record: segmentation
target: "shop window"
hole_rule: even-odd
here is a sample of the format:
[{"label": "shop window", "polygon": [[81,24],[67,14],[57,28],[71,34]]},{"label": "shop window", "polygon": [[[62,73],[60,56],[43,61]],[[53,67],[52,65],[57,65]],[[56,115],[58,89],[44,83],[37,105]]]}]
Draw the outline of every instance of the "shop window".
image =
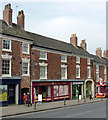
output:
[{"label": "shop window", "polygon": [[4,76],[7,75],[5,76],[9,75],[10,77],[11,73],[11,60],[2,60],[2,75]]},{"label": "shop window", "polygon": [[7,101],[7,85],[0,85],[0,102]]},{"label": "shop window", "polygon": [[59,96],[58,92],[59,94],[58,86],[54,86],[54,94],[55,98],[57,96]]},{"label": "shop window", "polygon": [[3,40],[2,43],[3,41],[2,46],[3,51],[4,50],[11,51],[11,41],[9,40]]},{"label": "shop window", "polygon": [[96,70],[98,73],[99,69],[99,65],[96,65]]},{"label": "shop window", "polygon": [[49,86],[47,86],[46,90],[47,88],[47,97],[51,97],[51,87]]},{"label": "shop window", "polygon": [[23,53],[28,54],[29,54],[29,44],[27,43],[23,43]]}]

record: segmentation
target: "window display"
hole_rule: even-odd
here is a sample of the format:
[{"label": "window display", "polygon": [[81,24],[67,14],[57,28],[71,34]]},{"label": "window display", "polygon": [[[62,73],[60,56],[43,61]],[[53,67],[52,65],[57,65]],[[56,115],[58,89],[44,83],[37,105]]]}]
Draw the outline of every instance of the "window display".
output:
[{"label": "window display", "polygon": [[5,101],[7,101],[7,85],[0,85],[0,102]]}]

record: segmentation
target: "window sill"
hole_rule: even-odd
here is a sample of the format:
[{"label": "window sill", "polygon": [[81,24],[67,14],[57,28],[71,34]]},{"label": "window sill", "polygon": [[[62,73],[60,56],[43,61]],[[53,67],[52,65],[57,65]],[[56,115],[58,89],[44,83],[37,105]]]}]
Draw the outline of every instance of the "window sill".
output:
[{"label": "window sill", "polygon": [[30,53],[23,52],[23,54],[30,55]]},{"label": "window sill", "polygon": [[44,79],[48,79],[46,78],[40,78],[40,80]]},{"label": "window sill", "polygon": [[21,75],[24,77],[29,77],[31,75]]},{"label": "window sill", "polygon": [[60,78],[63,79],[68,79],[66,78]]},{"label": "window sill", "polygon": [[39,58],[39,60],[47,60],[47,58]]},{"label": "window sill", "polygon": [[67,63],[67,61],[60,61],[63,63]]},{"label": "window sill", "polygon": [[11,77],[11,75],[2,75],[2,77]]},{"label": "window sill", "polygon": [[12,52],[12,50],[4,49],[2,49],[2,51],[7,52]]},{"label": "window sill", "polygon": [[79,77],[81,76],[77,77],[75,78],[81,78]]}]

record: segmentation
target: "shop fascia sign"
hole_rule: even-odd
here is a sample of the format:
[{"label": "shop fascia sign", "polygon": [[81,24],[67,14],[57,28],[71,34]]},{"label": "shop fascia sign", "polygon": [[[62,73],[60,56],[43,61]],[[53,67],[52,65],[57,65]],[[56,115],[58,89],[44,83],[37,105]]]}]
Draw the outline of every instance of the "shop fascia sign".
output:
[{"label": "shop fascia sign", "polygon": [[74,85],[83,84],[83,82],[73,82]]}]

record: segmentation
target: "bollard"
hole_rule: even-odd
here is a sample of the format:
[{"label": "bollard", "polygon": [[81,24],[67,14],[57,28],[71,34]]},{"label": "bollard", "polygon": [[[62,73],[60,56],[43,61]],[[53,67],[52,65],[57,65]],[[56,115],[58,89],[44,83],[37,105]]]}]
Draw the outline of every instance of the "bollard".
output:
[{"label": "bollard", "polygon": [[66,104],[65,98],[64,97],[64,107]]},{"label": "bollard", "polygon": [[34,109],[36,109],[36,102],[34,102]]},{"label": "bollard", "polygon": [[86,97],[84,95],[84,102],[86,102]]}]

